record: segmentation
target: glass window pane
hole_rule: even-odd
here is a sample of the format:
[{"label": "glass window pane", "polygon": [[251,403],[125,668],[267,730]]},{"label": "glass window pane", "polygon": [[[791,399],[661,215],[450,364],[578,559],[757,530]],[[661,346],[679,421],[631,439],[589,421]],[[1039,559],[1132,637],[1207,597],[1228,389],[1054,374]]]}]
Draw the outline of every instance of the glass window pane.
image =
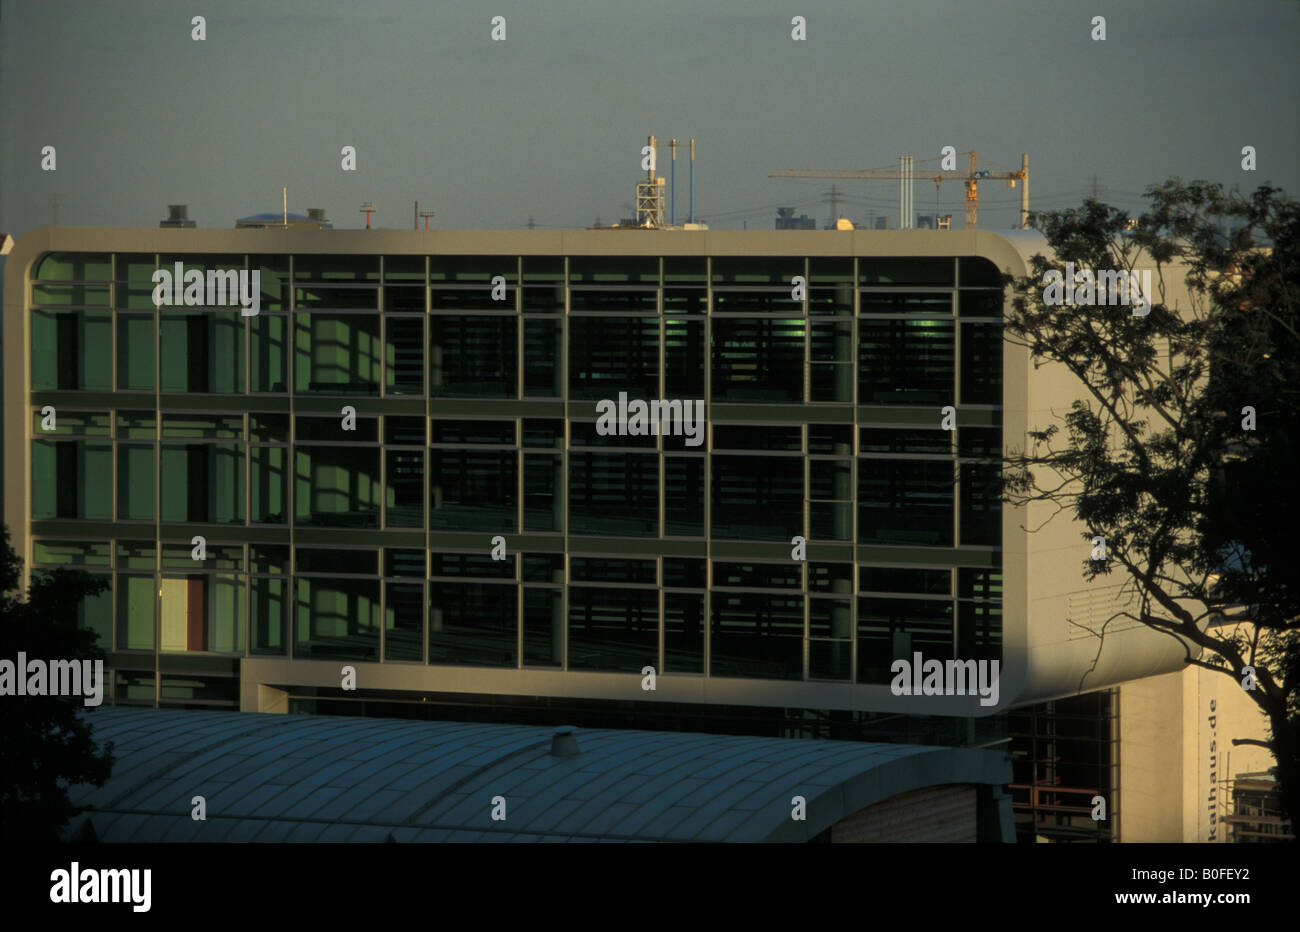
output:
[{"label": "glass window pane", "polygon": [[563,627],[564,621],[562,595],[560,588],[524,587],[524,617],[523,622],[524,666],[562,666]]},{"label": "glass window pane", "polygon": [[773,679],[803,679],[803,598],[716,591],[711,595],[711,676],[750,677]]},{"label": "glass window pane", "polygon": [[803,401],[804,334],[805,323],[801,320],[757,319],[720,319],[713,320],[712,387],[714,401]]},{"label": "glass window pane", "polygon": [[244,608],[243,577],[232,574],[192,574],[184,577],[163,577],[160,587],[160,621],[161,637],[160,650],[166,652],[206,652],[242,654],[244,650]]},{"label": "glass window pane", "polygon": [[430,585],[429,626],[429,662],[436,664],[466,664],[496,666],[514,666],[516,661],[517,611],[517,586],[476,582],[437,582]]},{"label": "glass window pane", "polygon": [[386,582],[385,587],[386,602],[385,613],[385,660],[421,661],[423,652],[423,632],[425,616],[424,588],[422,583],[402,583]]},{"label": "glass window pane", "polygon": [[424,318],[390,317],[386,321],[385,355],[386,369],[386,391],[390,394],[423,395],[425,390],[424,379]]},{"label": "glass window pane", "polygon": [[877,320],[862,318],[859,322],[859,404],[953,404],[954,381],[953,376],[954,335],[953,322],[940,320]]},{"label": "glass window pane", "polygon": [[911,659],[914,652],[920,652],[925,659],[945,660],[953,658],[953,603],[947,600],[916,600],[859,597],[858,605],[858,681],[864,683],[889,683],[893,678],[890,668],[896,659]]},{"label": "glass window pane", "polygon": [[570,319],[570,347],[569,364],[571,397],[589,399],[617,398],[619,391],[626,391],[630,398],[652,399],[659,397],[658,358],[658,320],[654,318],[576,317]]},{"label": "glass window pane", "polygon": [[256,392],[287,392],[287,336],[288,320],[287,315],[262,313],[250,319],[251,337],[251,391]]},{"label": "glass window pane", "polygon": [[665,456],[664,513],[665,524],[664,533],[669,536],[701,537],[704,533],[704,461],[702,457],[685,457]]},{"label": "glass window pane", "polygon": [[197,444],[163,444],[160,452],[162,477],[161,490],[163,521],[238,524],[244,521],[244,461],[242,444],[220,443]]},{"label": "glass window pane", "polygon": [[379,599],[379,580],[332,577],[297,577],[296,581],[294,657],[306,659],[329,659],[369,661],[378,659],[380,610]]},{"label": "glass window pane", "polygon": [[717,537],[763,540],[786,540],[802,533],[804,492],[802,459],[792,457],[725,456],[714,455],[712,459],[712,534]]},{"label": "glass window pane", "polygon": [[452,450],[438,449],[430,452],[430,468],[429,527],[434,528],[485,531],[491,533],[513,532],[516,527],[517,454],[486,450]]},{"label": "glass window pane", "polygon": [[424,527],[424,466],[425,454],[423,450],[409,450],[387,449],[385,453],[386,467],[386,524],[391,527]]},{"label": "glass window pane", "polygon": [[961,544],[1002,546],[1001,500],[1001,471],[999,466],[991,464],[963,463],[961,467]]},{"label": "glass window pane", "polygon": [[71,440],[65,441],[34,440],[32,447],[32,518],[80,518],[111,521],[113,500],[112,475],[112,445]]},{"label": "glass window pane", "polygon": [[152,650],[154,645],[155,578],[151,575],[131,575],[119,573],[116,579],[117,605],[117,650]]},{"label": "glass window pane", "polygon": [[669,318],[664,322],[665,334],[664,358],[665,398],[702,399],[704,395],[705,340],[704,321],[700,320]]},{"label": "glass window pane", "polygon": [[637,673],[646,665],[658,667],[658,637],[659,617],[657,592],[653,590],[622,588],[595,588],[571,586],[569,590],[569,668]]},{"label": "glass window pane", "polygon": [[859,282],[864,285],[913,285],[922,284],[943,286],[954,284],[954,261],[950,258],[863,258],[859,259]]},{"label": "glass window pane", "polygon": [[510,398],[515,396],[517,358],[516,335],[517,321],[511,317],[487,317],[447,316],[430,318],[429,392],[433,397],[487,397]]},{"label": "glass window pane", "polygon": [[31,345],[32,387],[37,390],[81,390],[110,391],[113,363],[111,352],[111,312],[106,310],[56,311],[32,310]]},{"label": "glass window pane", "polygon": [[344,447],[310,445],[295,447],[295,520],[300,524],[330,527],[378,527],[381,492],[378,448],[354,446]]},{"label": "glass window pane", "polygon": [[680,592],[665,592],[664,597],[664,672],[675,673],[703,673],[704,594]]},{"label": "glass window pane", "polygon": [[55,281],[108,281],[111,276],[111,255],[100,253],[47,253],[38,262],[32,280]]},{"label": "glass window pane", "polygon": [[962,404],[981,404],[1002,405],[1002,328],[1000,324],[971,323],[962,323],[961,341]]},{"label": "glass window pane", "polygon": [[262,524],[283,524],[287,521],[288,501],[288,447],[264,447],[256,446],[251,448],[251,522]]},{"label": "glass window pane", "polygon": [[524,508],[525,531],[561,531],[563,524],[563,479],[562,456],[558,454],[530,454],[525,455],[524,493],[525,497]]},{"label": "glass window pane", "polygon": [[561,393],[560,378],[561,334],[561,322],[557,320],[526,320],[524,324],[524,395],[531,397],[559,397]]},{"label": "glass window pane", "polygon": [[288,614],[288,602],[289,580],[282,577],[250,577],[251,629],[251,652],[256,654],[284,655],[286,651],[286,625]]},{"label": "glass window pane", "polygon": [[859,459],[859,543],[951,546],[953,542],[953,511],[954,463],[942,461],[898,461]]},{"label": "glass window pane", "polygon": [[377,394],[381,377],[380,364],[379,318],[375,316],[315,313],[295,315],[295,385],[298,392],[371,395]]},{"label": "glass window pane", "polygon": [[118,388],[122,390],[152,390],[154,382],[154,315],[119,314],[117,318]]},{"label": "glass window pane", "polygon": [[570,454],[569,503],[569,533],[574,534],[607,534],[621,536],[654,536],[658,527],[658,458],[654,455],[627,453],[575,453]]},{"label": "glass window pane", "polygon": [[243,319],[238,313],[218,312],[183,314],[165,311],[160,317],[160,371],[162,391],[182,393],[242,393],[244,389],[243,361],[244,357]]},{"label": "glass window pane", "polygon": [[118,518],[122,520],[151,520],[154,515],[154,495],[155,489],[154,466],[154,445],[118,444]]}]

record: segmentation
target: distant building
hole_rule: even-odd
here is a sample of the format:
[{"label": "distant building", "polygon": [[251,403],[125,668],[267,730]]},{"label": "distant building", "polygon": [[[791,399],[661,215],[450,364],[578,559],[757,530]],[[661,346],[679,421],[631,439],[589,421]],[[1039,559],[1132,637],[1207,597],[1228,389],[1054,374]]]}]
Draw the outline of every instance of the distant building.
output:
[{"label": "distant building", "polygon": [[306,216],[290,212],[270,212],[251,215],[237,220],[235,225],[236,229],[332,229],[332,222],[326,220],[324,208],[310,208]]},{"label": "distant building", "polygon": [[776,230],[816,230],[816,220],[803,213],[798,217],[794,217],[794,208],[788,207],[778,207],[775,225]]}]

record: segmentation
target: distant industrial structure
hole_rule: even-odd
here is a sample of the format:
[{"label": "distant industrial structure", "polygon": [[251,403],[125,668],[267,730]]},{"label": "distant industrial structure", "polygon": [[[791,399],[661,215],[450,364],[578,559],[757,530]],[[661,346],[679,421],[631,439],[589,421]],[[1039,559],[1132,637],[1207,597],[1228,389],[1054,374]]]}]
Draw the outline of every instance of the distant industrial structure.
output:
[{"label": "distant industrial structure", "polygon": [[[936,186],[936,196],[943,180],[963,180],[965,187],[966,229],[977,228],[978,184],[979,180],[1006,179],[1008,187],[1015,187],[1017,181],[1021,182],[1021,206],[1020,229],[1028,229],[1028,156],[1022,152],[1020,170],[1000,171],[989,169],[977,169],[977,154],[970,151],[968,172],[938,170],[929,175]],[[912,156],[900,156],[900,167],[895,169],[833,170],[811,169],[779,169],[769,173],[769,178],[882,179],[898,179],[900,183],[900,229],[912,229],[913,204],[914,160]]]},{"label": "distant industrial structure", "polygon": [[793,207],[778,207],[775,223],[775,230],[817,230],[816,220],[805,213],[795,218]]}]

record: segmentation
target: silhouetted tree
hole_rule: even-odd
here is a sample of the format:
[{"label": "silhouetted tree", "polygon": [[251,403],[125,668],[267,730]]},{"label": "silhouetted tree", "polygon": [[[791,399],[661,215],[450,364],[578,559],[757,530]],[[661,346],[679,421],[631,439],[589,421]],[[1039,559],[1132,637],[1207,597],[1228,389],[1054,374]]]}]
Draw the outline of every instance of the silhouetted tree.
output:
[{"label": "silhouetted tree", "polygon": [[[1104,536],[1108,560],[1083,563],[1086,578],[1118,571],[1134,596],[1133,607],[1121,614],[1190,643],[1186,663],[1222,672],[1241,687],[1253,666],[1258,688],[1245,692],[1266,714],[1280,795],[1293,829],[1300,826],[1300,647],[1297,566],[1297,439],[1300,435],[1300,318],[1300,212],[1294,199],[1266,185],[1248,196],[1213,183],[1173,180],[1147,189],[1150,208],[1132,224],[1125,212],[1090,199],[1078,209],[1033,214],[1030,224],[1043,232],[1055,256],[1034,256],[1031,276],[1015,281],[1006,339],[1029,348],[1034,360],[1061,363],[1080,381],[1081,396],[1058,422],[1032,429],[1027,450],[1011,450],[1005,464],[1005,499],[1012,503],[1050,502],[1084,523],[1087,537]],[[1155,268],[1150,314],[1135,316],[1130,306],[1051,306],[1044,300],[1045,272],[1072,260],[1079,269]],[[1192,305],[1175,310],[1165,305],[1165,275],[1184,274]]]},{"label": "silhouetted tree", "polygon": [[[83,697],[31,696],[0,696],[0,838],[7,840],[57,840],[78,810],[71,802],[66,788],[75,783],[104,784],[113,766],[112,744],[98,750],[86,720],[79,714],[84,708]],[[19,651],[40,661],[103,659],[104,653],[96,645],[98,634],[78,627],[78,609],[82,599],[106,590],[108,583],[80,571],[63,569],[33,574],[25,602],[18,595],[23,561],[11,546],[9,529],[5,527],[0,552],[0,659],[16,662]]]}]

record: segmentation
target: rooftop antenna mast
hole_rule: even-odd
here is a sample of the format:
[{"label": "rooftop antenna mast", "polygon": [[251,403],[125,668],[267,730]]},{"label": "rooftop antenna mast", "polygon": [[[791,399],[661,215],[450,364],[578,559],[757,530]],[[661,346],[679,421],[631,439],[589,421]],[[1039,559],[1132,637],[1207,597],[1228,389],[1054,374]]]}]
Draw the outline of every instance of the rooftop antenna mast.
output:
[{"label": "rooftop antenna mast", "polygon": [[425,224],[424,229],[429,231],[429,219],[435,215],[435,211],[419,211],[419,216],[424,218]]},{"label": "rooftop antenna mast", "polygon": [[287,186],[282,188],[283,202],[283,225],[287,228]]},{"label": "rooftop antenna mast", "polygon": [[371,229],[371,214],[375,212],[375,208],[372,201],[367,201],[361,206],[360,211],[366,215],[366,229]]},{"label": "rooftop antenna mast", "polygon": [[675,172],[676,150],[678,143],[673,137],[670,141],[671,160],[670,183],[670,225],[675,226]]}]

